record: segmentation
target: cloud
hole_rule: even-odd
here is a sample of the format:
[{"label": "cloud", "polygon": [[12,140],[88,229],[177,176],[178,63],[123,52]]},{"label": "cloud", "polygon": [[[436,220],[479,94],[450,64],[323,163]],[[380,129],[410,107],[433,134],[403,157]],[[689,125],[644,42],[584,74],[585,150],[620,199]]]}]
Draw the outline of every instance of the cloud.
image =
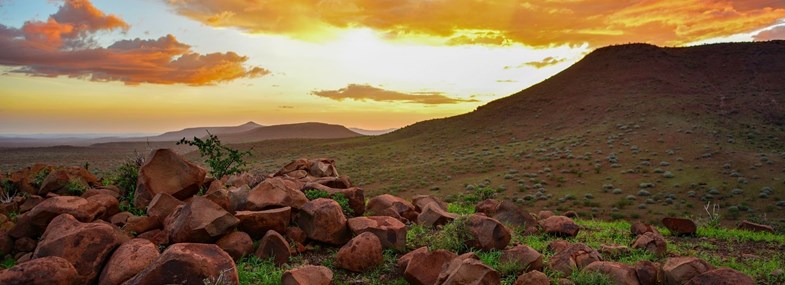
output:
[{"label": "cloud", "polygon": [[753,35],[754,40],[758,41],[779,40],[785,40],[785,25],[781,25],[761,32],[754,36]]},{"label": "cloud", "polygon": [[537,61],[527,62],[522,65],[525,65],[532,66],[536,68],[541,68],[557,64],[566,60],[567,59],[561,58],[563,59],[557,59],[553,57],[547,57],[540,61]]},{"label": "cloud", "polygon": [[13,72],[39,76],[53,77],[64,76],[89,79],[95,81],[120,81],[130,85],[145,83],[168,84],[208,85],[243,78],[268,75],[271,71],[258,67],[247,67],[243,64],[249,59],[233,52],[202,54],[193,52],[189,45],[179,42],[174,36],[169,35],[155,39],[140,39],[120,40],[106,47],[97,46],[93,37],[99,31],[127,30],[130,26],[117,16],[105,14],[86,0],[66,0],[59,10],[45,21],[27,21],[20,29],[0,25],[0,65],[17,67]]},{"label": "cloud", "polygon": [[313,95],[340,101],[348,99],[359,101],[400,102],[426,104],[434,105],[441,104],[452,104],[466,102],[478,102],[477,100],[471,99],[460,99],[447,97],[441,92],[419,92],[407,93],[382,89],[368,85],[353,84],[349,84],[346,88],[342,88],[337,90],[325,90],[312,92]]},{"label": "cloud", "polygon": [[412,0],[380,1],[358,0],[270,0],[260,1],[238,0],[167,0],[178,13],[212,26],[237,28],[253,33],[278,34],[307,39],[323,32],[346,28],[371,28],[393,38],[429,36],[442,39],[444,44],[463,45],[467,44],[498,45],[517,43],[540,47],[559,45],[588,43],[593,46],[634,42],[646,42],[663,45],[678,45],[705,39],[752,31],[770,26],[785,16],[785,1],[759,0],[658,0],[636,1],[601,0],[557,0],[524,2],[516,0],[436,0],[432,1]]}]

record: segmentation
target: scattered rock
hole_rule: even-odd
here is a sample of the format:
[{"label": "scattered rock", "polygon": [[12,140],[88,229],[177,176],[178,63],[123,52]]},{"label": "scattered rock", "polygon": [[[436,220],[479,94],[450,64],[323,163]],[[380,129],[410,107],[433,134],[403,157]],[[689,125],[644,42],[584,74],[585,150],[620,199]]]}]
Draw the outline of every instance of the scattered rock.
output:
[{"label": "scattered rock", "polygon": [[635,263],[635,270],[638,277],[638,281],[643,285],[650,285],[663,284],[664,278],[664,274],[662,270],[661,264],[649,261],[639,261]]},{"label": "scattered rock", "polygon": [[404,199],[388,194],[384,194],[371,198],[368,202],[366,210],[370,215],[377,216],[388,216],[396,218],[403,222],[417,222],[417,217],[418,215],[413,205]]},{"label": "scattered rock", "polygon": [[597,251],[601,253],[603,257],[613,258],[618,257],[629,254],[630,252],[630,248],[626,246],[618,245],[601,245],[600,249]]},{"label": "scattered rock", "polygon": [[157,246],[161,246],[168,245],[169,243],[169,237],[167,233],[161,229],[157,229],[149,231],[148,231],[138,235],[137,237],[149,240]]},{"label": "scattered rock", "polygon": [[716,269],[705,272],[691,279],[686,285],[756,285],[755,281],[751,278],[743,273],[730,268],[719,268],[721,269]]},{"label": "scattered rock", "polygon": [[160,254],[156,245],[145,239],[137,238],[128,241],[120,245],[114,252],[104,266],[99,278],[98,285],[120,284],[136,275],[149,265],[153,260],[157,258]]},{"label": "scattered rock", "polygon": [[72,264],[67,260],[61,257],[55,256],[48,256],[17,264],[9,269],[0,271],[0,284],[13,285],[73,285],[75,280],[79,280],[79,274]]},{"label": "scattered rock", "polygon": [[332,199],[320,198],[308,202],[302,208],[295,219],[296,224],[307,234],[308,238],[318,241],[338,245],[342,245],[350,239],[350,233],[347,226],[347,221],[339,204]]},{"label": "scattered rock", "polygon": [[549,243],[547,247],[547,250],[554,253],[557,253],[565,249],[571,245],[571,243],[565,240],[555,240]]},{"label": "scattered rock", "polygon": [[289,270],[283,273],[282,278],[282,285],[332,285],[333,273],[329,268],[322,266],[305,265],[304,266]]},{"label": "scattered rock", "polygon": [[694,277],[713,269],[711,265],[701,259],[693,257],[674,257],[666,260],[666,261],[662,268],[665,277],[666,285],[680,285],[684,284]]},{"label": "scattered rock", "polygon": [[563,237],[574,237],[579,233],[580,227],[571,219],[565,216],[553,216],[539,222],[545,232],[552,235]]},{"label": "scattered rock", "polygon": [[300,187],[295,181],[279,177],[274,177],[265,180],[248,192],[247,201],[245,207],[246,210],[258,211],[283,207],[290,207],[296,209],[302,208],[308,201],[304,193],[300,191]]},{"label": "scattered rock", "polygon": [[456,219],[459,215],[447,212],[447,211],[441,208],[436,202],[427,204],[419,215],[417,219],[417,223],[424,226],[430,227],[434,227],[446,224]]},{"label": "scattered rock", "polygon": [[91,186],[99,184],[97,177],[92,174],[85,168],[76,166],[69,167],[57,168],[51,170],[41,183],[41,186],[37,192],[38,195],[45,196],[49,193],[66,194],[72,195],[76,194],[79,195],[83,193],[68,193],[67,185],[70,183],[77,183],[85,190],[91,187]]},{"label": "scattered rock", "polygon": [[243,257],[253,252],[254,248],[253,241],[250,236],[246,233],[241,231],[236,231],[228,234],[219,239],[216,243],[220,248],[226,252],[231,256],[233,260],[238,261]]},{"label": "scattered rock", "polygon": [[214,242],[226,233],[233,229],[239,223],[239,219],[235,217],[218,205],[203,197],[199,196],[195,196],[189,200],[186,204],[176,209],[171,215],[167,217],[164,226],[164,230],[168,233],[171,243],[199,242],[206,243]]},{"label": "scattered rock", "polygon": [[521,270],[515,273],[518,274],[530,271],[539,271],[543,270],[543,258],[541,254],[529,246],[523,245],[519,245],[509,249],[503,250],[499,258],[499,264],[515,264],[519,265]]},{"label": "scattered rock", "polygon": [[459,258],[455,258],[444,271],[440,273],[436,284],[445,285],[460,285],[501,284],[501,275],[492,268],[475,259],[467,258],[463,259]]},{"label": "scattered rock", "polygon": [[169,284],[204,284],[204,280],[210,278],[214,279],[221,276],[226,284],[239,284],[238,273],[232,258],[215,244],[187,243],[179,243],[170,246],[157,258],[141,272],[127,281],[124,285]]},{"label": "scattered rock", "polygon": [[261,240],[258,248],[255,254],[258,257],[262,259],[267,259],[272,258],[276,265],[280,266],[288,262],[291,255],[290,250],[290,245],[278,232],[270,230],[264,236]]},{"label": "scattered rock", "polygon": [[564,249],[558,252],[549,259],[548,266],[552,270],[557,271],[563,274],[563,276],[570,276],[574,270],[578,269],[579,270],[592,263],[593,262],[602,260],[599,252],[581,243],[574,243],[576,244],[571,244]]},{"label": "scattered rock", "polygon": [[486,200],[479,202],[475,207],[475,212],[478,213],[482,213],[490,217],[495,215],[496,208],[498,207],[501,202],[497,200],[493,199],[486,199]]},{"label": "scattered rock", "polygon": [[396,264],[397,269],[400,274],[403,274],[414,255],[424,253],[429,253],[427,245],[422,247],[418,248],[409,252],[405,254],[400,257],[399,258]]},{"label": "scattered rock", "polygon": [[767,232],[774,233],[774,228],[768,225],[759,224],[750,222],[746,220],[744,220],[738,225],[738,229],[761,232]]},{"label": "scattered rock", "polygon": [[606,275],[610,278],[612,282],[618,285],[640,285],[636,272],[634,268],[625,264],[614,262],[598,261],[590,264],[583,268],[583,271],[590,272],[598,272]]},{"label": "scattered rock", "polygon": [[534,270],[521,275],[515,281],[514,285],[550,285],[551,283],[546,274],[540,271]]},{"label": "scattered rock", "polygon": [[529,230],[529,228],[535,228],[531,231],[537,232],[536,231],[538,224],[537,220],[527,212],[524,211],[514,203],[510,201],[502,201],[497,207],[494,212],[493,218],[503,223],[510,225],[518,226],[523,228]]},{"label": "scattered rock", "polygon": [[632,248],[637,249],[642,249],[651,252],[660,257],[667,255],[667,243],[665,239],[661,235],[650,232],[646,232],[646,233],[637,237],[633,243]]},{"label": "scattered rock", "polygon": [[552,211],[540,211],[538,214],[538,220],[543,220],[548,218],[555,215],[554,214]]},{"label": "scattered rock", "polygon": [[157,229],[162,229],[163,225],[161,221],[157,217],[151,216],[130,216],[126,221],[123,227],[123,230],[128,233],[142,233]]},{"label": "scattered rock", "polygon": [[464,242],[468,247],[483,250],[493,250],[491,249],[501,250],[505,248],[509,243],[511,239],[511,234],[507,228],[497,220],[485,216],[480,214],[475,214],[468,216],[464,223],[465,229],[469,237]]},{"label": "scattered rock", "polygon": [[666,228],[668,228],[673,235],[681,236],[688,235],[695,235],[697,227],[693,221],[688,219],[680,218],[667,217],[662,219],[662,222]]},{"label": "scattered rock", "polygon": [[372,233],[378,237],[383,247],[394,249],[400,251],[404,251],[406,247],[406,238],[407,230],[406,225],[393,217],[383,216],[371,216],[369,217],[358,217],[349,219],[347,223],[350,230],[356,235],[366,232]]},{"label": "scattered rock", "polygon": [[157,193],[167,193],[180,200],[185,200],[196,194],[199,190],[205,179],[206,171],[200,167],[186,160],[170,149],[157,149],[151,153],[140,168],[136,189],[134,196],[134,204],[137,208],[144,209],[150,202]]},{"label": "scattered rock", "polygon": [[378,237],[374,234],[370,232],[365,232],[358,235],[352,239],[339,250],[336,256],[336,265],[340,268],[355,272],[363,272],[376,267],[382,264],[383,260],[381,243]]},{"label": "scattered rock", "polygon": [[291,206],[261,211],[238,211],[235,215],[239,220],[238,229],[247,233],[252,237],[256,239],[261,238],[269,230],[273,230],[280,233],[285,233],[287,226],[291,219]]},{"label": "scattered rock", "polygon": [[169,215],[179,206],[186,204],[171,195],[167,193],[157,193],[153,198],[147,207],[147,211],[148,216],[155,217],[160,221],[163,222],[165,218]]},{"label": "scattered rock", "polygon": [[656,234],[660,234],[658,230],[657,230],[655,226],[647,224],[641,222],[637,222],[631,225],[631,232],[633,236],[638,236],[643,234],[647,232],[652,232]]},{"label": "scattered rock", "polygon": [[423,212],[425,208],[428,204],[434,203],[442,210],[447,211],[448,204],[439,198],[433,195],[415,195],[412,199],[412,204],[414,205],[417,212]]},{"label": "scattered rock", "polygon": [[436,251],[427,252],[419,251],[410,256],[404,272],[404,278],[409,284],[418,285],[428,285],[435,284],[441,272],[451,261],[457,257],[457,254],[444,250],[434,250]]},{"label": "scattered rock", "polygon": [[30,218],[30,222],[35,228],[45,229],[49,223],[56,217],[62,214],[69,214],[81,222],[91,222],[103,215],[105,208],[96,203],[93,203],[83,198],[75,196],[59,196],[46,199],[30,210],[27,214]]},{"label": "scattered rock", "polygon": [[103,212],[100,216],[96,216],[96,220],[97,219],[109,220],[110,217],[120,212],[119,207],[119,203],[118,199],[110,195],[104,194],[96,194],[98,195],[93,195],[86,198],[87,201],[101,206],[103,208]]},{"label": "scattered rock", "polygon": [[34,251],[37,245],[37,241],[29,237],[23,237],[14,241],[14,246],[18,252],[30,252]]}]

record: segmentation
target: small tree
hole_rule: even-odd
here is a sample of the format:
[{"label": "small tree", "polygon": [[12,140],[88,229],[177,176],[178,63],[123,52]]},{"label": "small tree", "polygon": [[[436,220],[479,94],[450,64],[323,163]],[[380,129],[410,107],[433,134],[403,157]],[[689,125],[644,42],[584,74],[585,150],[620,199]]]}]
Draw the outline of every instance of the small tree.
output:
[{"label": "small tree", "polygon": [[205,140],[195,137],[191,141],[184,138],[177,142],[177,146],[183,144],[198,147],[201,157],[206,157],[206,162],[211,168],[210,174],[217,179],[221,178],[225,175],[240,173],[247,164],[243,159],[244,156],[251,156],[251,151],[242,151],[223,146],[217,136],[213,135],[208,131],[208,135]]}]

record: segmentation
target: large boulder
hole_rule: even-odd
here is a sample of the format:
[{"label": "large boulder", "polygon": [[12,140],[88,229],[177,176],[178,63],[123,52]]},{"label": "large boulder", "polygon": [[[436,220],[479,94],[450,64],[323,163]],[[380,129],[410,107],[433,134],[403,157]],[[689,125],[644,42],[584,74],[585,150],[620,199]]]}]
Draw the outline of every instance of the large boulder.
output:
[{"label": "large boulder", "polygon": [[104,194],[98,194],[87,197],[86,200],[89,202],[99,205],[103,208],[103,213],[101,216],[97,216],[96,219],[108,220],[114,215],[120,212],[119,205],[119,200],[112,195]]},{"label": "large boulder", "polygon": [[495,285],[501,283],[501,275],[491,267],[484,264],[478,260],[470,258],[454,258],[447,268],[441,273],[436,284],[445,285]]},{"label": "large boulder", "polygon": [[339,204],[332,199],[320,198],[308,202],[302,208],[295,219],[295,223],[306,232],[309,239],[336,245],[342,245],[351,238],[347,225],[347,220],[343,213]]},{"label": "large boulder", "polygon": [[370,232],[378,237],[383,247],[394,249],[400,251],[404,251],[406,246],[406,241],[407,229],[405,224],[394,218],[386,216],[371,216],[369,217],[358,217],[349,219],[347,223],[350,230],[356,235],[366,232]]},{"label": "large boulder", "polygon": [[636,273],[638,280],[641,285],[650,285],[663,284],[664,276],[661,264],[654,262],[642,260],[635,263],[634,268],[635,266]]},{"label": "large boulder", "polygon": [[374,234],[370,232],[364,232],[355,237],[342,247],[341,247],[336,256],[336,266],[354,272],[364,272],[374,268],[382,264],[383,260],[381,243],[378,237]]},{"label": "large boulder", "polygon": [[424,226],[430,227],[434,227],[444,225],[451,222],[460,216],[453,213],[449,213],[438,205],[439,204],[434,202],[425,205],[417,219],[417,223]]},{"label": "large boulder", "polygon": [[631,248],[638,249],[642,249],[651,252],[658,256],[665,256],[667,253],[667,243],[665,239],[661,235],[651,232],[646,232],[645,234],[639,235],[633,243]]},{"label": "large boulder", "polygon": [[609,277],[612,282],[617,285],[639,285],[638,277],[634,268],[625,264],[615,262],[597,261],[586,266],[582,271],[589,272],[596,272],[601,273]]},{"label": "large boulder", "polygon": [[664,273],[666,285],[683,285],[693,278],[710,270],[714,269],[710,264],[696,257],[676,257],[667,259],[662,268]]},{"label": "large boulder", "polygon": [[521,275],[515,281],[514,285],[550,285],[551,283],[546,274],[542,272],[534,270],[536,271],[531,271]]},{"label": "large boulder", "polygon": [[656,234],[660,234],[656,227],[652,225],[643,223],[641,222],[637,222],[631,225],[631,234],[635,236],[643,235],[647,232],[652,232]]},{"label": "large boulder", "polygon": [[75,196],[58,196],[44,200],[33,208],[27,214],[30,219],[29,223],[36,228],[45,229],[49,223],[56,217],[62,214],[68,214],[82,222],[91,222],[104,214],[105,208],[99,204],[91,202],[83,198]]},{"label": "large boulder", "polygon": [[322,266],[305,265],[294,269],[288,270],[282,274],[282,285],[332,285],[333,273],[329,268]]},{"label": "large boulder", "polygon": [[412,255],[407,257],[408,261],[403,272],[404,278],[409,284],[418,285],[430,285],[435,284],[440,274],[457,256],[456,254],[445,250],[437,250],[428,252],[420,250]]},{"label": "large boulder", "polygon": [[38,191],[40,187],[34,183],[37,178],[37,176],[45,174],[52,171],[55,168],[44,164],[35,164],[35,165],[21,169],[15,172],[11,173],[7,179],[10,182],[21,192],[33,195],[37,195]]},{"label": "large boulder", "polygon": [[418,214],[412,204],[402,198],[388,194],[384,194],[371,198],[368,202],[366,210],[370,215],[379,216],[388,216],[393,217],[403,222],[417,222],[417,218]]},{"label": "large boulder", "polygon": [[490,217],[495,215],[495,212],[497,208],[501,203],[501,201],[494,199],[487,199],[477,203],[475,207],[475,212],[478,213],[482,213]]},{"label": "large boulder", "polygon": [[686,285],[756,285],[755,280],[741,272],[730,268],[721,268],[708,271],[691,279]]},{"label": "large boulder", "polygon": [[670,230],[671,234],[679,236],[690,235],[695,235],[697,228],[696,224],[692,220],[683,218],[666,217],[662,219],[663,225]]},{"label": "large boulder", "polygon": [[570,276],[574,270],[579,270],[596,261],[601,261],[602,259],[599,252],[584,244],[581,243],[569,244],[566,248],[559,251],[548,260],[548,267],[552,270],[559,272],[564,276]]},{"label": "large boulder", "polygon": [[157,258],[141,272],[123,284],[126,285],[167,284],[204,284],[205,279],[215,279],[221,276],[225,284],[239,284],[238,273],[234,262],[229,255],[214,244],[186,243],[179,243],[170,246]]},{"label": "large boulder", "polygon": [[205,179],[206,171],[202,168],[188,161],[170,149],[158,149],[151,152],[151,153],[140,168],[134,198],[134,205],[138,208],[142,209],[146,207],[157,193],[167,193],[180,200],[185,200],[195,195],[199,190]]},{"label": "large boulder", "polygon": [[291,219],[291,207],[284,207],[260,211],[239,211],[234,214],[239,220],[238,229],[247,233],[255,239],[261,238],[269,229],[284,234]]},{"label": "large boulder", "polygon": [[544,232],[553,235],[563,237],[574,237],[579,233],[580,228],[572,219],[565,216],[552,216],[539,222]]},{"label": "large boulder", "polygon": [[219,247],[230,255],[235,261],[239,261],[243,257],[252,253],[254,248],[253,241],[247,233],[239,231],[235,231],[228,234],[219,239],[216,243]]},{"label": "large boulder", "polygon": [[62,214],[51,221],[31,258],[38,258],[50,256],[59,256],[69,261],[78,272],[78,283],[93,283],[97,278],[105,261],[109,258],[111,254],[122,242],[120,236],[116,234],[112,226],[106,223],[82,223],[69,214]]},{"label": "large boulder", "polygon": [[210,243],[214,242],[226,233],[232,230],[240,221],[217,204],[203,197],[195,196],[184,205],[177,208],[166,220],[164,224],[164,230],[169,234],[169,238],[172,243],[183,243],[187,242],[206,243]]},{"label": "large boulder", "polygon": [[72,264],[67,260],[61,257],[55,256],[49,256],[31,260],[23,263],[18,264],[8,269],[0,271],[0,284],[9,285],[74,285],[80,276]]},{"label": "large boulder", "polygon": [[503,250],[499,258],[499,264],[516,264],[521,269],[515,273],[518,274],[534,270],[539,271],[543,270],[543,258],[541,254],[531,247],[524,245],[519,245],[509,249]]},{"label": "large boulder", "polygon": [[62,194],[78,195],[82,193],[69,193],[69,186],[75,184],[79,185],[79,188],[86,190],[91,187],[99,184],[98,178],[83,167],[77,166],[69,166],[71,167],[53,168],[41,183],[38,193],[38,195],[44,196],[51,192]]},{"label": "large boulder", "polygon": [[468,247],[483,250],[502,250],[508,245],[511,239],[511,232],[502,224],[499,221],[480,214],[474,214],[469,216],[464,222],[464,226],[468,237],[464,242]]},{"label": "large boulder", "polygon": [[154,217],[163,222],[165,218],[173,212],[178,206],[186,204],[168,193],[157,193],[153,198],[147,207],[146,211],[148,216]]},{"label": "large boulder", "polygon": [[160,255],[157,246],[148,240],[139,238],[127,241],[118,247],[111,256],[101,272],[98,283],[100,285],[109,285],[120,284],[136,275],[149,265],[155,259]]},{"label": "large boulder", "polygon": [[517,226],[530,231],[536,231],[538,224],[537,220],[530,214],[519,207],[513,202],[505,200],[500,203],[496,208],[492,217],[505,224]]},{"label": "large boulder", "polygon": [[280,266],[288,262],[289,258],[291,255],[288,242],[278,232],[270,230],[264,236],[261,240],[258,248],[255,254],[258,257],[262,259],[268,259],[272,258],[275,263]]},{"label": "large boulder", "polygon": [[252,189],[248,194],[245,209],[254,211],[285,207],[291,207],[295,209],[300,209],[309,201],[304,193],[300,191],[300,187],[298,183],[294,181],[280,177],[274,177],[265,180]]},{"label": "large boulder", "polygon": [[417,212],[422,212],[428,204],[435,203],[437,207],[445,211],[449,210],[448,209],[448,204],[438,197],[433,195],[415,195],[412,199],[412,204],[414,205]]}]

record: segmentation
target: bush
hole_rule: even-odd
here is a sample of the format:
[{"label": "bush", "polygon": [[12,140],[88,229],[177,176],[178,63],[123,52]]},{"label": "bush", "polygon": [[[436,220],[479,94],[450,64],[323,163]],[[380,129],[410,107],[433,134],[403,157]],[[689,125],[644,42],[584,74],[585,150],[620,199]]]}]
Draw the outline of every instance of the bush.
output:
[{"label": "bush", "polygon": [[323,190],[313,189],[306,189],[304,192],[309,201],[315,199],[324,198],[331,199],[337,202],[340,206],[344,214],[348,217],[354,216],[354,210],[350,207],[348,198],[344,195],[339,193],[331,194]]},{"label": "bush", "polygon": [[211,169],[210,174],[217,179],[221,179],[223,176],[240,173],[247,164],[243,159],[244,156],[251,156],[250,150],[242,152],[222,145],[218,137],[207,132],[209,136],[205,140],[195,137],[191,141],[184,138],[177,142],[177,146],[183,144],[198,147],[201,157],[206,157],[206,162]]},{"label": "bush", "polygon": [[88,187],[84,184],[81,182],[77,180],[69,180],[65,186],[64,189],[65,187],[66,192],[70,194],[75,196],[79,196],[84,193],[87,189]]},{"label": "bush", "polygon": [[481,186],[470,190],[468,194],[464,195],[462,199],[464,203],[475,204],[481,201],[487,200],[495,197],[497,191],[490,187]]},{"label": "bush", "polygon": [[468,247],[465,245],[465,241],[471,238],[466,227],[467,216],[460,216],[460,217],[445,225],[442,230],[437,232],[430,244],[430,250],[443,249],[458,253],[460,254],[468,251]]},{"label": "bush", "polygon": [[43,182],[49,174],[51,172],[50,168],[47,167],[42,169],[36,173],[32,182],[32,185],[36,187],[36,188],[40,188],[41,187]]},{"label": "bush", "polygon": [[127,211],[138,216],[144,215],[145,211],[132,206],[140,167],[144,164],[145,159],[143,155],[137,152],[135,152],[134,156],[128,158],[117,168],[111,173],[109,177],[104,178],[103,183],[105,185],[115,185],[121,190],[121,196],[119,197],[120,207],[120,211]]}]

